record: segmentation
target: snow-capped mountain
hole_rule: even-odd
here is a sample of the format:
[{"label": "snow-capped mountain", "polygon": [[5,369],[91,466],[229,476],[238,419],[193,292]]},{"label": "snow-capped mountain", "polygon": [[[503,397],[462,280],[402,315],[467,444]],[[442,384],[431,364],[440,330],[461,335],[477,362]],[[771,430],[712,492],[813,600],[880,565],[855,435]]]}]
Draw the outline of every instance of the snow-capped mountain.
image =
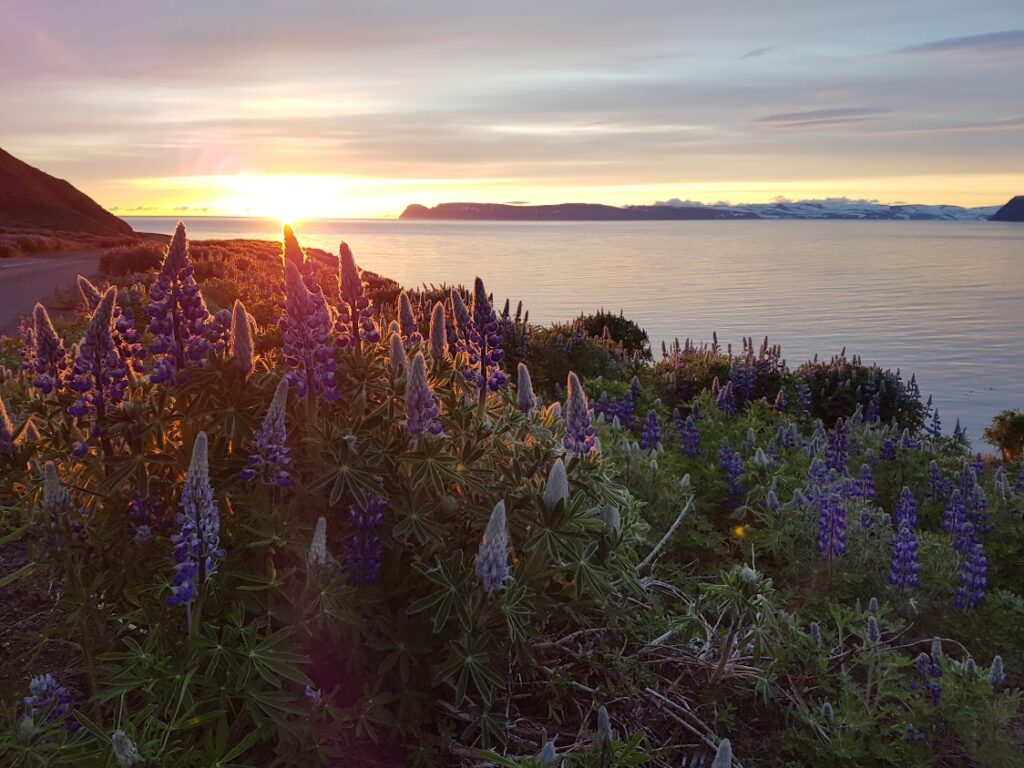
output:
[{"label": "snow-capped mountain", "polygon": [[[888,205],[869,200],[853,200],[845,198],[831,198],[819,200],[786,201],[758,204],[717,204],[702,207],[725,211],[742,212],[764,219],[840,219],[986,221],[998,210],[999,206],[968,208],[950,205],[930,205],[904,204]],[[699,203],[675,199],[654,204],[679,208],[700,207]]]}]

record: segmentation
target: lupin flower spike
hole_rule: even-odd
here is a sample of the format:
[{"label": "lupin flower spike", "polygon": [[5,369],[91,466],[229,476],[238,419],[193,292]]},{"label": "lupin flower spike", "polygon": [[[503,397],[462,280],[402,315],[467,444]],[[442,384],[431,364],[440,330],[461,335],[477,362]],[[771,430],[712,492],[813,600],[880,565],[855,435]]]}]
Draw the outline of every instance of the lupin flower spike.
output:
[{"label": "lupin flower spike", "polygon": [[480,545],[475,564],[475,572],[482,582],[485,591],[490,592],[502,588],[510,577],[509,566],[509,545],[505,506],[504,501],[499,501],[494,507]]},{"label": "lupin flower spike", "polygon": [[1001,655],[996,655],[992,661],[989,672],[989,681],[993,688],[999,688],[1005,683],[1004,663]]},{"label": "lupin flower spike", "polygon": [[127,372],[114,344],[112,333],[113,315],[116,298],[116,287],[110,286],[92,316],[83,339],[78,346],[73,372],[69,386],[79,394],[78,398],[67,410],[72,416],[82,417],[94,411],[98,419],[93,431],[98,434],[108,406],[123,399],[127,382]]},{"label": "lupin flower spike", "polygon": [[916,589],[919,584],[919,574],[918,543],[914,530],[908,521],[904,520],[899,523],[899,530],[894,539],[889,582],[902,592],[908,589]]},{"label": "lupin flower spike", "polygon": [[142,759],[134,742],[121,730],[117,730],[111,736],[111,743],[113,750],[113,754],[119,768],[134,768],[140,763]]},{"label": "lupin flower spike", "polygon": [[527,366],[524,362],[519,362],[517,371],[518,375],[517,388],[517,406],[523,413],[528,415],[537,407],[537,401],[533,390],[531,377]]},{"label": "lupin flower spike", "polygon": [[14,426],[2,397],[0,397],[0,456],[15,452],[16,448],[14,441]]},{"label": "lupin flower spike", "polygon": [[33,312],[33,346],[30,364],[30,369],[33,376],[33,385],[45,394],[61,390],[66,382],[68,365],[67,354],[63,342],[57,334],[45,308],[41,303],[36,303]]},{"label": "lupin flower spike", "polygon": [[605,505],[600,510],[600,516],[604,526],[604,533],[611,535],[618,535],[621,531],[622,526],[621,515],[618,507],[613,505]]},{"label": "lupin flower spike", "polygon": [[365,294],[365,285],[357,267],[351,250],[347,244],[342,242],[339,247],[340,297],[340,310],[337,322],[338,342],[342,347],[351,346],[358,352],[361,348],[362,342],[375,343],[380,340],[380,333],[374,320],[374,309],[369,299]]},{"label": "lupin flower spike", "polygon": [[729,739],[722,739],[717,749],[715,757],[710,768],[731,768],[733,761],[731,743]]},{"label": "lupin flower spike", "polygon": [[602,750],[607,750],[613,738],[609,714],[606,707],[603,704],[598,711],[598,720],[597,729],[595,735],[595,744]]},{"label": "lupin flower spike", "polygon": [[406,424],[409,434],[415,438],[427,435],[436,436],[442,434],[442,425],[438,418],[440,410],[432,392],[427,373],[426,363],[422,352],[418,351],[412,362],[406,393]]},{"label": "lupin flower spike", "polygon": [[327,522],[326,517],[320,516],[317,521],[307,555],[307,563],[311,566],[323,566],[328,564],[329,558],[327,547],[326,536]]},{"label": "lupin flower spike", "polygon": [[538,757],[541,768],[556,768],[557,753],[553,742],[548,740],[543,747]]},{"label": "lupin flower spike", "polygon": [[560,457],[554,463],[549,473],[543,496],[545,506],[549,509],[553,509],[559,501],[568,502],[570,494],[569,484],[564,463]]},{"label": "lupin flower spike", "polygon": [[399,319],[402,339],[407,350],[416,344],[422,342],[422,335],[418,332],[418,327],[412,305],[407,292],[402,291],[399,296]]},{"label": "lupin flower spike", "polygon": [[291,484],[291,478],[287,468],[291,461],[290,450],[286,444],[286,408],[290,381],[284,376],[279,383],[260,428],[255,432],[252,442],[252,451],[249,456],[247,466],[242,472],[241,476],[244,482],[259,478],[264,484],[285,487]]},{"label": "lupin flower spike", "polygon": [[77,285],[81,294],[86,311],[91,314],[102,298],[102,294],[91,281],[81,275],[77,275]]},{"label": "lupin flower spike", "polygon": [[408,359],[406,355],[406,346],[400,334],[393,331],[390,336],[389,345],[389,363],[399,378],[407,376],[409,366]]},{"label": "lupin flower spike", "polygon": [[594,431],[591,425],[587,396],[575,372],[570,371],[568,375],[567,387],[568,391],[565,410],[566,435],[563,442],[567,451],[580,455],[586,455],[596,450]]},{"label": "lupin flower spike", "polygon": [[447,342],[447,322],[444,305],[440,302],[436,302],[432,310],[429,331],[429,351],[432,358],[436,360],[441,360],[446,356]]},{"label": "lupin flower spike", "polygon": [[285,361],[291,369],[287,375],[299,398],[311,398],[318,395],[328,400],[337,400],[336,363],[334,357],[335,341],[332,335],[332,323],[330,311],[321,290],[310,291],[299,269],[291,259],[285,264],[286,278],[285,315],[279,320]]},{"label": "lupin flower spike", "polygon": [[239,299],[233,305],[230,334],[232,355],[237,368],[242,375],[243,380],[248,378],[254,371],[254,347],[251,328],[248,314],[244,305]]}]

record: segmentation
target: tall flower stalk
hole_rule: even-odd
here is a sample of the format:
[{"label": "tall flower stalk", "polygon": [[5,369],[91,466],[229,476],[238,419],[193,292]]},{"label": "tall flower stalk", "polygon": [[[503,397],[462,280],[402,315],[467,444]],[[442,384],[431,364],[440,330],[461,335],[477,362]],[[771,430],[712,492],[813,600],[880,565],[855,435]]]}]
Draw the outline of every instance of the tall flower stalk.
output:
[{"label": "tall flower stalk", "polygon": [[486,592],[491,592],[504,587],[510,576],[508,531],[504,501],[499,501],[493,509],[476,557],[475,570]]},{"label": "tall flower stalk", "polygon": [[286,487],[291,484],[291,477],[287,468],[291,462],[290,450],[286,444],[286,409],[289,386],[288,378],[282,378],[277,388],[260,428],[253,434],[252,451],[249,456],[246,467],[240,475],[244,481],[259,479],[262,483],[279,487]]},{"label": "tall flower stalk", "polygon": [[286,261],[286,288],[285,315],[279,320],[285,359],[291,369],[286,376],[300,398],[306,398],[309,420],[315,419],[317,396],[333,401],[339,397],[336,378],[335,342],[332,332],[331,313],[321,292],[311,292],[293,260]]},{"label": "tall flower stalk", "polygon": [[249,317],[244,305],[239,299],[233,304],[230,335],[232,356],[236,367],[244,381],[254,372],[254,347]]},{"label": "tall flower stalk", "polygon": [[41,303],[36,303],[33,312],[33,352],[31,360],[31,372],[33,376],[33,385],[46,395],[62,389],[66,383],[68,372],[67,354],[63,342],[56,332],[45,308]]},{"label": "tall flower stalk", "polygon": [[185,225],[179,221],[160,270],[150,290],[150,300],[146,310],[149,316],[149,329],[153,337],[150,347],[154,362],[151,380],[155,383],[170,382],[181,371],[188,367],[201,367],[205,365],[210,344],[206,336],[211,317],[193,273]]},{"label": "tall flower stalk", "polygon": [[421,351],[416,353],[411,365],[409,379],[406,391],[406,426],[409,433],[414,439],[427,435],[436,436],[441,434],[442,426],[438,418],[440,410],[431,389],[423,354]]},{"label": "tall flower stalk", "polygon": [[218,562],[226,556],[220,545],[220,515],[209,479],[208,440],[205,431],[197,435],[193,448],[191,460],[181,499],[182,511],[175,517],[181,527],[179,532],[171,536],[175,565],[171,586],[171,595],[165,600],[168,605],[185,605],[190,636],[194,631],[192,605],[200,598],[195,614],[197,620],[201,615],[201,588],[214,573]]},{"label": "tall flower stalk", "polygon": [[78,346],[72,375],[69,384],[70,388],[78,393],[78,399],[67,409],[72,416],[83,417],[93,413],[92,435],[100,438],[102,448],[105,456],[111,456],[113,451],[109,436],[104,433],[104,425],[109,407],[123,400],[127,384],[127,372],[115,346],[112,335],[112,323],[116,289],[112,286],[105,292],[90,321],[84,337]]},{"label": "tall flower stalk", "polygon": [[340,293],[341,302],[336,327],[338,343],[341,347],[349,347],[359,355],[363,342],[374,343],[380,341],[380,333],[374,319],[374,309],[366,293],[364,283],[356,264],[351,250],[347,244],[342,242],[339,249]]},{"label": "tall flower stalk", "polygon": [[596,440],[591,421],[587,396],[580,381],[575,372],[569,372],[567,382],[568,393],[564,409],[566,432],[563,443],[566,450],[580,456],[587,455],[596,449]]}]

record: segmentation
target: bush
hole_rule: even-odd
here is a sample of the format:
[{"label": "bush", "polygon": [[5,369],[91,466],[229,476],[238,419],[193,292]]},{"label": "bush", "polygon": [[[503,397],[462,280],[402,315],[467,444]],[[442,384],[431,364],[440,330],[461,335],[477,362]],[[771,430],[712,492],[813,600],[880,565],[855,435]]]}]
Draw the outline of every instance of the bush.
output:
[{"label": "bush", "polygon": [[99,267],[100,273],[107,277],[120,277],[154,270],[159,268],[163,260],[163,255],[166,249],[154,243],[138,243],[138,244],[118,246],[105,251],[100,258]]},{"label": "bush", "polygon": [[1024,412],[1016,410],[1004,410],[993,418],[992,422],[985,430],[983,436],[987,442],[1000,450],[1004,461],[1011,462],[1020,460],[1024,451]]}]

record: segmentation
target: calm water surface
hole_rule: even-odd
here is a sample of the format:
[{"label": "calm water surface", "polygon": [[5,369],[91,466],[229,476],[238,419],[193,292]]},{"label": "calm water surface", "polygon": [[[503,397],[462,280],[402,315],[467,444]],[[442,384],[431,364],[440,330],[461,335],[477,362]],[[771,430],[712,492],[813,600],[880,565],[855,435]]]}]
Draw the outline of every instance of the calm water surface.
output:
[{"label": "calm water surface", "polygon": [[[603,308],[623,312],[647,329],[657,353],[662,340],[688,337],[706,341],[716,329],[722,342],[769,335],[793,366],[816,354],[827,358],[844,347],[871,362],[916,373],[924,395],[933,394],[947,432],[959,416],[979,449],[981,432],[998,410],[1024,407],[1024,225],[984,222],[753,221],[737,222],[427,222],[323,220],[298,223],[299,242],[335,252],[341,238],[351,244],[359,264],[410,286],[433,282],[469,282],[479,274],[496,297],[522,299],[533,321],[544,323]],[[276,222],[256,219],[192,218],[185,220],[193,239],[245,237],[275,239],[280,231]],[[138,230],[171,233],[175,219],[134,217],[129,220]]]}]

